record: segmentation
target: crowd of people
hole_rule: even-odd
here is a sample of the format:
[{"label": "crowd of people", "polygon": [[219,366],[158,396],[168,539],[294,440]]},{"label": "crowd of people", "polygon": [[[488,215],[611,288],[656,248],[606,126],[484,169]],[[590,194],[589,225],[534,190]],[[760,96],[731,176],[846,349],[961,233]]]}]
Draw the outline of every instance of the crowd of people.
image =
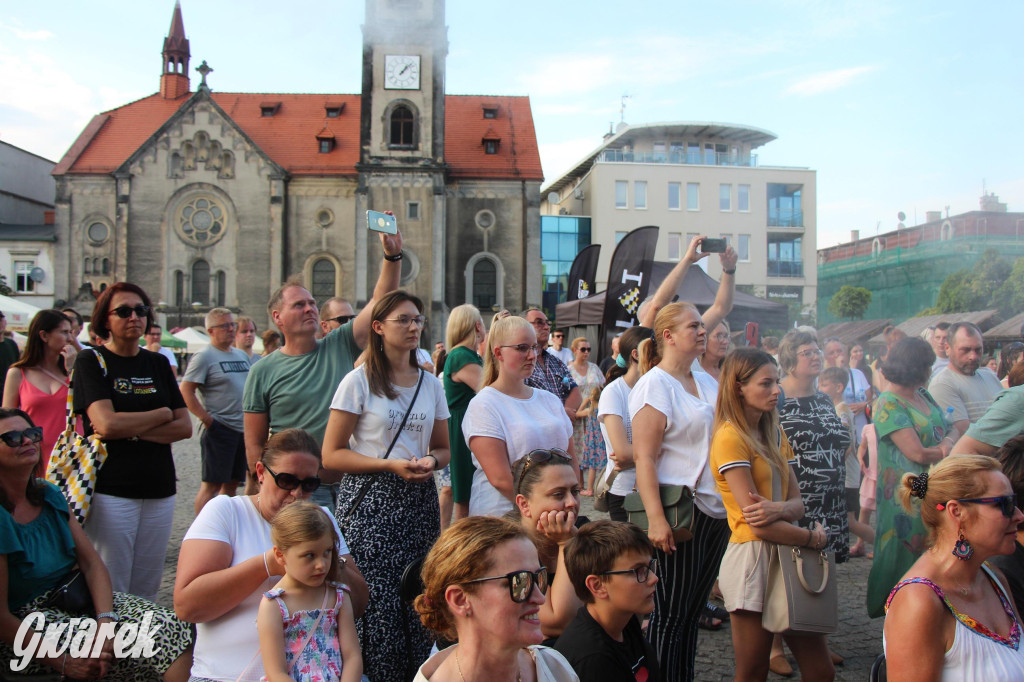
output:
[{"label": "crowd of people", "polygon": [[[400,289],[401,234],[380,236],[384,259],[372,298],[359,313],[340,298],[318,305],[299,279],[284,282],[267,304],[283,345],[262,356],[253,353],[256,323],[225,308],[212,308],[204,320],[211,344],[179,369],[162,351],[151,300],[139,286],[119,281],[99,295],[89,323],[97,344],[81,346],[74,311],[41,311],[32,322],[24,352],[8,361],[0,418],[0,650],[11,660],[23,622],[36,610],[56,623],[83,616],[127,626],[150,614],[161,626],[158,657],[116,658],[109,645],[81,656],[43,652],[30,663],[29,674],[59,673],[72,679],[469,681],[478,680],[695,680],[699,628],[731,627],[737,681],[793,674],[786,646],[806,680],[831,680],[842,658],[823,634],[768,626],[769,557],[783,545],[827,558],[833,570],[856,557],[870,557],[866,611],[885,620],[886,661],[893,679],[1024,679],[1017,608],[1024,593],[1024,548],[1017,494],[1024,494],[1024,364],[1011,346],[993,372],[983,361],[981,331],[967,322],[935,326],[925,340],[888,329],[883,356],[869,366],[863,348],[799,327],[756,348],[736,346],[726,319],[732,307],[736,253],[727,248],[717,298],[705,312],[673,298],[688,269],[705,257],[699,236],[620,336],[606,372],[591,361],[595,348],[587,336],[570,339],[538,309],[495,315],[488,326],[472,304],[454,308],[433,356],[421,349],[426,310],[420,298]],[[57,484],[43,480],[54,443],[67,424],[103,441],[108,454],[98,473],[87,522],[80,524]],[[171,445],[191,436],[200,431],[201,481],[177,563],[172,611],[155,606],[170,535],[177,481]],[[91,603],[78,612],[58,599],[72,580],[83,581]],[[592,497],[609,521],[581,515],[581,497]]]}]

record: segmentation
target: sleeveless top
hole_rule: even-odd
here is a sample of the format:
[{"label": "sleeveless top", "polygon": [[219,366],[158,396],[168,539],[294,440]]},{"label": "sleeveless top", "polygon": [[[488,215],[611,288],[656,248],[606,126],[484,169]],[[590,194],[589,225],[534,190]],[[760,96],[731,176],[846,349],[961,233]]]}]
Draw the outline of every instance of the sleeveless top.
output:
[{"label": "sleeveless top", "polygon": [[38,388],[30,382],[22,369],[22,378],[19,388],[19,400],[20,408],[30,415],[35,424],[43,428],[43,438],[40,446],[44,470],[57,439],[65,429],[68,387],[63,385],[57,392],[50,394]]},{"label": "sleeveless top", "polygon": [[[265,597],[276,601],[281,611],[283,621],[286,664],[293,680],[297,682],[327,682],[339,680],[343,671],[338,632],[338,614],[343,602],[345,586],[330,582],[326,584],[334,588],[337,598],[336,607],[296,611],[290,613],[282,597],[285,589],[274,589],[264,593]],[[310,636],[310,631],[316,623],[316,629]],[[329,591],[325,595],[325,605]]]},{"label": "sleeveless top", "polygon": [[[1021,628],[1005,590],[988,567],[983,564],[982,568],[992,584],[1006,613],[1012,619],[1009,636],[1005,637],[991,630],[968,615],[958,611],[935,583],[924,577],[909,578],[898,583],[891,592],[885,606],[887,611],[894,596],[903,586],[913,583],[925,584],[934,591],[954,617],[956,622],[954,640],[949,650],[945,652],[942,681],[962,680],[966,682],[999,680],[1003,682],[1024,680],[1024,653],[1020,646]],[[883,634],[883,648],[887,644]]]}]

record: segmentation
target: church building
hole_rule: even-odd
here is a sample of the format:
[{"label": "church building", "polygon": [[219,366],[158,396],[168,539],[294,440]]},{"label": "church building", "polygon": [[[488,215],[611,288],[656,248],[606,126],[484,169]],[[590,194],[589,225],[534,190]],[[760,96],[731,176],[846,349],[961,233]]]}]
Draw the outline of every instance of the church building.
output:
[{"label": "church building", "polygon": [[[56,167],[56,292],[88,315],[94,295],[114,281],[127,280],[142,285],[172,326],[202,323],[202,314],[212,306],[224,305],[254,317],[262,330],[267,327],[266,305],[271,292],[291,275],[300,274],[319,303],[335,295],[349,299],[358,309],[370,296],[382,261],[379,240],[367,230],[366,210],[394,210],[403,235],[402,286],[424,299],[430,321],[425,337],[441,340],[448,309],[468,301],[486,314],[495,306],[516,310],[541,303],[539,188],[543,177],[529,99],[525,97],[445,94],[445,72],[448,47],[444,0],[367,0],[362,53],[362,92],[353,94],[221,93],[207,84],[209,65],[190,68],[191,53],[179,3],[174,6],[170,30],[163,43],[159,92],[95,116]],[[191,72],[198,71],[200,83],[193,89]]]}]

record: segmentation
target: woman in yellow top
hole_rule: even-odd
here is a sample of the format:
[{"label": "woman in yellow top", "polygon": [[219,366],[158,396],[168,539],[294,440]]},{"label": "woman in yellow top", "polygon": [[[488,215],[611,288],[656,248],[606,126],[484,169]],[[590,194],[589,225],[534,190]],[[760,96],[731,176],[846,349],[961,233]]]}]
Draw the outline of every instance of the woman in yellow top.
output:
[{"label": "woman in yellow top", "polygon": [[[771,355],[753,348],[738,348],[726,357],[721,373],[710,456],[712,471],[722,496],[732,534],[721,565],[719,583],[731,621],[737,681],[767,679],[772,633],[762,628],[762,613],[768,569],[768,553],[765,541],[820,549],[826,544],[826,532],[819,524],[809,531],[794,524],[805,513],[796,477],[789,463],[795,455],[780,427],[776,407],[780,393],[778,368]],[[790,635],[784,636],[797,660],[804,680],[831,680],[835,674],[824,636]]]}]

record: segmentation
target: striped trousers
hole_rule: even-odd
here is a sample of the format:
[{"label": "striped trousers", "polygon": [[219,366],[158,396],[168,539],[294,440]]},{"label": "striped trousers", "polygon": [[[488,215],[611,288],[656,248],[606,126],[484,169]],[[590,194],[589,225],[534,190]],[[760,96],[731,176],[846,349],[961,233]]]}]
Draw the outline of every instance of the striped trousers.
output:
[{"label": "striped trousers", "polygon": [[698,623],[711,588],[717,576],[730,534],[727,520],[709,517],[694,506],[694,537],[689,542],[677,543],[675,553],[670,555],[655,549],[661,572],[655,595],[656,608],[651,618],[647,635],[658,656],[664,682],[690,681],[694,679],[694,666],[698,633]]}]

